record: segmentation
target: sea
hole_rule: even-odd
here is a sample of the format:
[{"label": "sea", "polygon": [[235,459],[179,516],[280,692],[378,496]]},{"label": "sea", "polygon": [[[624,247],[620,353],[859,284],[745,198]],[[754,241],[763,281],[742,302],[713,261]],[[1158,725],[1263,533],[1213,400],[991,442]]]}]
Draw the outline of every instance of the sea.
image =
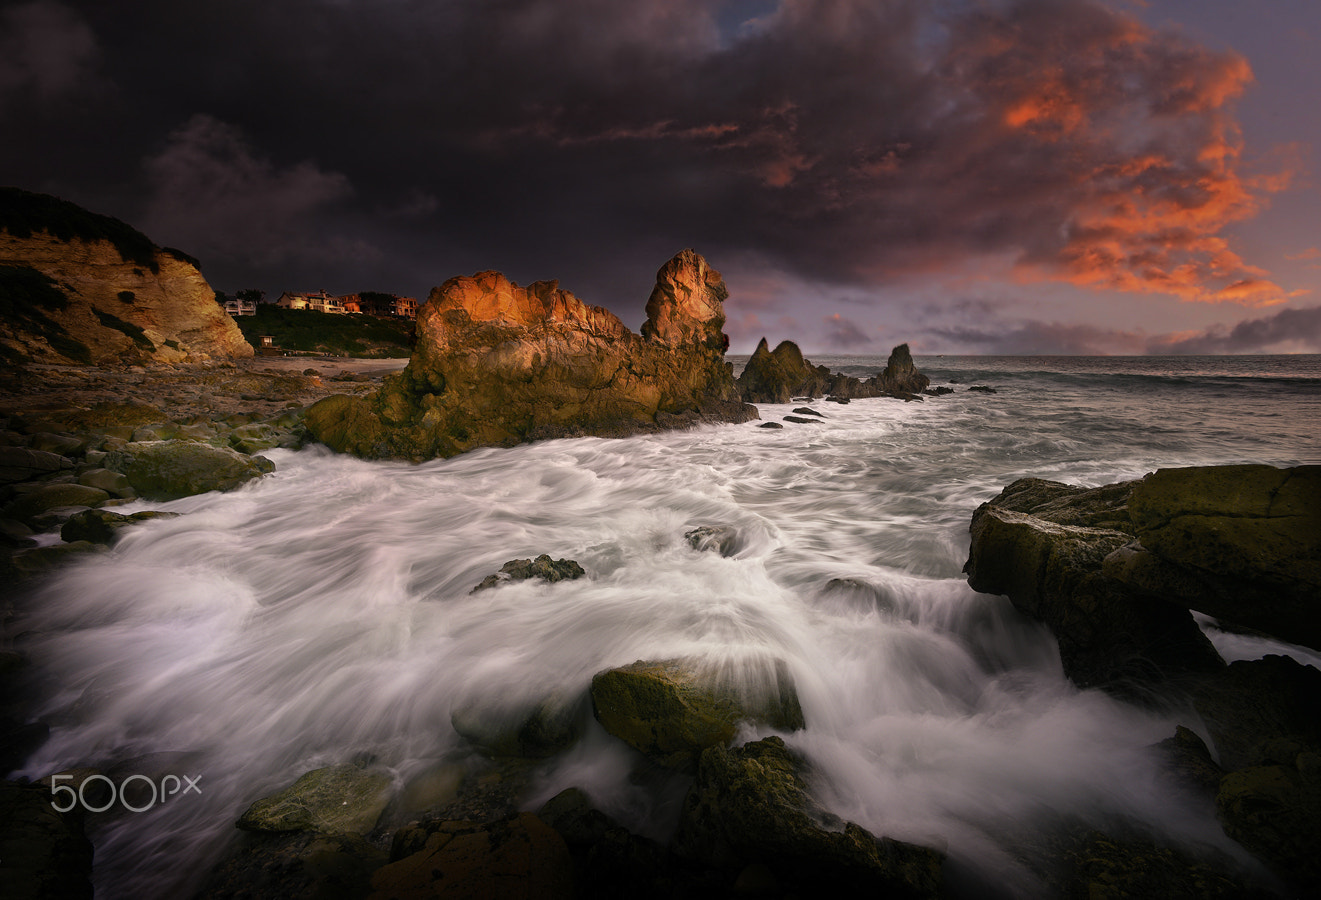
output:
[{"label": "sea", "polygon": [[[1016,612],[1006,598],[973,593],[963,577],[972,512],[1017,478],[1033,476],[1090,487],[1140,477],[1161,467],[1243,463],[1321,464],[1321,355],[1206,357],[917,357],[918,368],[955,393],[911,403],[888,398],[759,406],[762,421],[777,421],[806,405],[822,417],[772,430],[753,422],[626,438],[554,440],[418,464],[357,460],[318,447],[269,453],[277,471],[238,490],[158,503],[137,501],[120,511],[164,509],[184,515],[134,526],[110,552],[66,569],[26,602],[20,644],[40,682],[32,712],[51,724],[51,736],[19,773],[35,779],[73,767],[98,767],[117,790],[137,774],[137,799],[88,816],[99,897],[186,896],[241,837],[233,824],[250,804],[319,767],[367,759],[387,768],[405,797],[479,771],[488,763],[452,727],[451,713],[475,707],[514,715],[550,695],[584,697],[596,672],[637,661],[692,657],[753,679],[781,663],[795,681],[807,728],[781,736],[808,761],[812,794],[829,811],[878,835],[944,849],[952,882],[971,896],[1039,897],[1052,829],[1126,823],[1193,851],[1243,857],[1203,807],[1162,778],[1152,746],[1184,724],[1208,736],[1191,709],[1139,708],[1066,681],[1051,633]],[[586,715],[585,734],[569,749],[534,766],[521,804],[530,811],[569,786],[633,831],[663,841],[674,831],[688,777],[658,774]],[[473,587],[508,561],[542,554],[579,561],[587,576],[574,581],[511,583],[473,594]],[[1321,667],[1317,652],[1223,631],[1206,616],[1198,619],[1227,660],[1284,652]],[[699,526],[727,526],[737,533],[732,555],[695,551],[684,535]],[[833,370],[866,377],[885,365],[885,357],[816,357]],[[745,724],[740,741],[777,733]]]}]

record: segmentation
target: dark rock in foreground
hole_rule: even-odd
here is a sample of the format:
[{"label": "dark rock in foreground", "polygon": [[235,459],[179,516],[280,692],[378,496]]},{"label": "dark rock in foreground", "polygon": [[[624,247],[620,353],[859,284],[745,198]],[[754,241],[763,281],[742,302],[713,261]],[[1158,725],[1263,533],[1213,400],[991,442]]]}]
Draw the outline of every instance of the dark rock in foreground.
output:
[{"label": "dark rock in foreground", "polygon": [[[1186,790],[1213,802],[1225,833],[1263,861],[1283,882],[1288,896],[1317,896],[1321,884],[1321,730],[1321,671],[1281,655],[1224,665],[1191,618],[1190,608],[1292,643],[1317,644],[1321,562],[1321,467],[1220,466],[1161,470],[1138,481],[1087,489],[1036,479],[1020,479],[974,513],[967,573],[974,589],[1007,594],[1018,609],[1047,623],[1057,637],[1066,674],[1080,685],[1100,685],[1170,707],[1196,710],[1190,720],[1211,735],[1209,748],[1187,727],[1159,747],[1171,777]],[[1125,863],[1124,881],[1136,893],[1169,892],[1173,883],[1187,896],[1240,896],[1236,884],[1182,863],[1162,849],[1145,862],[1142,852]],[[1078,875],[1086,883],[1109,866],[1100,859],[1081,861]]]},{"label": "dark rock in foreground", "polygon": [[7,898],[91,898],[93,894],[90,878],[93,861],[93,847],[84,835],[80,816],[73,811],[61,814],[54,809],[50,787],[42,785],[4,782],[0,784],[0,896]]},{"label": "dark rock in foreground", "polygon": [[552,583],[564,580],[572,580],[583,576],[587,573],[576,561],[565,559],[553,560],[548,554],[543,554],[533,559],[517,559],[506,562],[497,574],[486,576],[470,593],[495,587],[503,583],[521,581],[535,578]]},{"label": "dark rock in foreground", "polygon": [[734,739],[739,721],[749,720],[790,732],[806,727],[794,685],[785,665],[777,661],[767,671],[743,673],[737,683],[716,668],[694,660],[638,661],[630,665],[601,672],[593,678],[591,692],[594,714],[605,730],[667,767],[687,771],[694,770],[699,756],[705,748],[725,745]]},{"label": "dark rock in foreground", "polygon": [[634,334],[608,309],[588,306],[552,281],[518,287],[496,271],[452,279],[434,290],[418,316],[418,345],[405,372],[392,378],[371,398],[339,396],[325,399],[308,410],[306,425],[316,438],[336,450],[368,458],[426,459],[451,456],[481,446],[506,446],[547,438],[589,435],[615,437],[714,422],[743,422],[757,417],[755,409],[739,402],[730,365],[724,362],[723,301],[729,295],[722,279],[697,253],[685,249],[658,272],[641,335]]},{"label": "dark rock in foreground", "polygon": [[904,399],[920,399],[920,395],[930,384],[929,378],[916,370],[907,343],[894,348],[884,370],[866,381],[840,374],[831,373],[825,366],[815,366],[804,358],[798,346],[791,341],[782,341],[772,352],[763,337],[737,381],[743,401],[751,403],[787,403],[798,397],[815,398],[828,395],[839,403],[854,398],[889,396]]},{"label": "dark rock in foreground", "polygon": [[697,777],[684,802],[679,831],[674,840],[675,853],[714,866],[745,872],[753,865],[764,867],[768,886],[802,896],[938,897],[941,891],[943,856],[934,850],[873,835],[854,823],[847,823],[825,811],[811,799],[801,772],[804,763],[776,736],[733,749],[713,745],[701,755]]},{"label": "dark rock in foreground", "polygon": [[362,769],[352,765],[338,765],[308,772],[284,790],[255,802],[239,817],[238,827],[244,830],[266,832],[285,832],[306,831],[327,834],[365,834],[371,830],[388,803],[392,787],[392,777],[387,773]]}]

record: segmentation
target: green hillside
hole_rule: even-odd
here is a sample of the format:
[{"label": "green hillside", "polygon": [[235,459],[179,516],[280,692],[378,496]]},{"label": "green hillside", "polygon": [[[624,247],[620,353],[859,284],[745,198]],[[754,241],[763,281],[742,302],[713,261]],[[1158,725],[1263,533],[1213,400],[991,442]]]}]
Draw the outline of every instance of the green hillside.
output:
[{"label": "green hillside", "polygon": [[362,314],[332,314],[309,310],[286,310],[267,304],[258,304],[256,316],[239,316],[234,320],[250,344],[260,348],[262,335],[271,335],[276,346],[288,350],[306,351],[369,358],[405,358],[411,355],[416,326],[412,320],[378,318]]}]

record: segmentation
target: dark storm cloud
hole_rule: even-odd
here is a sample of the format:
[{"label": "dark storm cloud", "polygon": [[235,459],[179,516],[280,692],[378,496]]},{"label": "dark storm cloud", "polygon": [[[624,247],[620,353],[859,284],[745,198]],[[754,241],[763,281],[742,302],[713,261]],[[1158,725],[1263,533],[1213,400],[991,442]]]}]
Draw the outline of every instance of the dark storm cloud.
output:
[{"label": "dark storm cloud", "polygon": [[95,67],[99,56],[96,39],[90,27],[75,11],[53,0],[36,0],[14,5],[0,12],[0,110],[28,96],[46,104],[90,87],[95,78]]},{"label": "dark storm cloud", "polygon": [[855,350],[871,345],[873,341],[857,323],[837,313],[825,318],[826,327],[825,340],[830,347],[842,350]]},{"label": "dark storm cloud", "polygon": [[1301,309],[1286,308],[1266,317],[1243,321],[1232,327],[1217,325],[1197,335],[1168,335],[1153,340],[1146,349],[1154,353],[1198,355],[1282,352],[1321,352],[1321,306]]},{"label": "dark storm cloud", "polygon": [[[266,263],[285,258],[289,277],[329,276],[362,288],[364,275],[439,281],[451,274],[495,266],[522,280],[553,276],[592,302],[630,306],[644,299],[656,267],[682,246],[695,246],[721,268],[725,259],[765,260],[799,280],[866,286],[983,257],[1008,265],[1020,277],[1247,303],[1278,301],[1281,290],[1229,248],[1220,231],[1256,210],[1267,184],[1245,175],[1229,104],[1251,77],[1245,61],[1145,27],[1096,0],[887,0],[784,0],[778,4],[692,0],[453,0],[444,3],[300,0],[190,4],[145,1],[126,4],[72,3],[62,8],[91,27],[118,98],[78,121],[53,124],[34,113],[24,124],[45,132],[0,154],[30,187],[69,183],[79,166],[87,173],[81,196],[108,196],[120,217],[155,223],[157,241],[206,249],[222,282],[275,271]],[[357,248],[328,262],[314,260],[316,243]]]},{"label": "dark storm cloud", "polygon": [[[1150,335],[1139,329],[1131,330],[1108,328],[1088,324],[1047,322],[1027,320],[999,321],[994,315],[978,316],[976,301],[965,308],[972,313],[969,324],[920,328],[923,347],[1000,355],[1205,355],[1284,352],[1321,353],[1321,307],[1297,309],[1287,307],[1269,316],[1240,322],[1235,326],[1215,325],[1201,331]],[[993,304],[981,312],[990,312]]]}]

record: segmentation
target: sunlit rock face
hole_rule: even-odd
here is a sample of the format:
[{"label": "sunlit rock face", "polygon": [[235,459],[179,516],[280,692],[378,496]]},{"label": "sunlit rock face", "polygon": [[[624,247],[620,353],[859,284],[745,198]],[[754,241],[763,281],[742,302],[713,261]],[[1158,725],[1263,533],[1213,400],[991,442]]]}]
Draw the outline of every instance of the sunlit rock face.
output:
[{"label": "sunlit rock face", "polygon": [[177,363],[254,355],[235,323],[215,301],[215,293],[192,260],[182,253],[156,247],[148,238],[121,222],[89,212],[58,198],[11,189],[0,190],[0,322],[0,352],[13,362],[32,361],[63,363]]},{"label": "sunlit rock face", "polygon": [[633,333],[609,310],[586,304],[551,280],[520,287],[496,271],[451,279],[433,291],[418,316],[418,343],[408,367],[371,398],[330,397],[310,409],[306,423],[315,437],[335,449],[369,458],[425,459],[451,456],[479,446],[507,446],[536,439],[582,435],[619,436],[709,422],[736,422],[756,418],[756,410],[738,401],[730,365],[724,361],[723,302],[728,293],[720,276],[696,252],[684,250],[659,270],[641,335]]}]

